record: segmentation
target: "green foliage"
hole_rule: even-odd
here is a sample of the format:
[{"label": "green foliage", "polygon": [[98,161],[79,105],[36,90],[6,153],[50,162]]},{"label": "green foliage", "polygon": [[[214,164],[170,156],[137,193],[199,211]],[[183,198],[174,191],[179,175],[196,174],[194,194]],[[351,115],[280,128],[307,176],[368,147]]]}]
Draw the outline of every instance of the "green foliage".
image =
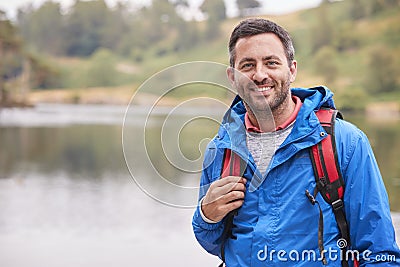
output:
[{"label": "green foliage", "polygon": [[318,22],[314,25],[313,32],[312,41],[313,39],[312,48],[314,52],[315,52],[319,50],[321,48],[325,46],[328,46],[332,44],[334,39],[333,32],[334,34],[334,25],[331,20],[329,14],[329,10],[328,12],[329,5],[322,5],[317,15],[318,16],[317,21]]},{"label": "green foliage", "polygon": [[325,46],[319,50],[315,56],[314,61],[314,66],[316,73],[324,77],[326,82],[330,84],[334,82],[338,75],[338,68],[336,65],[335,60],[337,56],[337,53],[335,49],[329,46]]},{"label": "green foliage", "polygon": [[2,105],[8,103],[10,99],[9,92],[6,87],[5,81],[11,78],[21,71],[21,59],[23,51],[22,52],[21,44],[16,28],[13,26],[10,20],[8,20],[4,12],[0,10],[0,99]]},{"label": "green foliage", "polygon": [[31,10],[20,10],[18,15],[19,25],[23,36],[38,52],[56,55],[63,55],[66,48],[63,38],[60,38],[60,33],[65,32],[63,17],[61,13],[61,8],[59,3],[47,1],[34,12]]},{"label": "green foliage", "polygon": [[71,13],[67,15],[66,35],[67,47],[66,51],[69,56],[89,56],[100,47],[101,43],[102,35],[101,36],[102,31],[106,26],[107,19],[110,14],[110,12],[104,0],[84,1],[77,0],[71,9]]},{"label": "green foliage", "polygon": [[363,8],[365,14],[363,15],[371,17],[378,14],[381,12],[389,9],[398,7],[400,3],[399,2],[398,0],[359,0],[362,2]]},{"label": "green foliage", "polygon": [[179,33],[179,37],[175,40],[174,50],[177,51],[182,51],[191,49],[194,46],[200,41],[200,36],[195,23],[193,22],[182,22],[177,25],[177,29]]},{"label": "green foliage", "polygon": [[[237,24],[238,19],[226,19],[224,1],[204,0],[201,10],[207,14],[207,21],[185,21],[177,11],[177,7],[188,8],[188,0],[154,0],[151,6],[133,9],[124,1],[112,8],[108,7],[104,0],[78,1],[65,13],[60,14],[58,4],[49,2],[37,8],[25,8],[18,18],[18,25],[29,49],[55,56],[64,55],[68,57],[64,60],[55,60],[53,70],[57,78],[39,85],[46,88],[51,85],[63,87],[112,86],[127,83],[139,84],[158,71],[178,63],[195,60],[207,60],[227,63],[227,43],[231,29]],[[400,14],[399,0],[354,0],[337,2],[327,0],[317,8],[272,18],[289,30],[294,40],[299,68],[298,82],[300,86],[313,86],[317,83],[325,82],[335,91],[337,104],[350,109],[354,97],[366,102],[373,95],[383,99],[385,95],[396,95],[395,90],[399,90],[399,79],[395,74],[399,73],[400,57]],[[240,9],[255,8],[261,1],[237,1]],[[118,67],[121,60],[133,66],[135,71],[129,74],[121,72]],[[374,46],[380,47],[380,53],[373,55]],[[364,104],[354,103],[354,109],[362,108]],[[387,77],[382,73],[392,73],[391,77]],[[53,30],[47,27],[54,24]],[[45,25],[47,16],[50,21]],[[16,67],[15,73],[21,70]]]},{"label": "green foliage", "polygon": [[221,21],[226,19],[226,10],[225,5],[223,0],[205,0],[200,8],[208,15],[208,19],[206,23],[206,28],[204,36],[206,40],[210,41],[216,39],[220,34],[220,23]]},{"label": "green foliage", "polygon": [[351,1],[350,12],[350,17],[354,20],[358,20],[364,18],[366,14],[366,8],[365,4],[362,3],[362,0],[353,0]]},{"label": "green foliage", "polygon": [[116,60],[112,53],[105,49],[99,49],[94,53],[90,59],[90,63],[86,75],[86,81],[85,83],[86,87],[107,86],[113,86],[117,84],[117,76],[118,74],[116,70]]},{"label": "green foliage", "polygon": [[223,0],[205,0],[201,6],[201,10],[206,13],[207,13],[208,17],[215,21],[222,21],[226,19],[226,10],[225,5]]},{"label": "green foliage", "polygon": [[400,89],[400,84],[397,77],[400,70],[400,66],[396,64],[395,60],[392,53],[386,47],[380,46],[375,46],[370,52],[368,60],[368,72],[366,76],[365,83],[366,88],[369,92],[374,93],[386,93],[396,91]]},{"label": "green foliage", "polygon": [[335,35],[334,43],[334,47],[339,51],[343,52],[351,50],[354,50],[359,48],[361,44],[361,38],[357,32],[358,31],[354,31],[352,23],[350,21],[348,22],[343,22],[343,23],[339,25],[338,24],[336,29],[337,31]]},{"label": "green foliage", "polygon": [[238,8],[240,12],[240,16],[242,17],[246,16],[246,12],[250,9],[253,9],[261,7],[261,3],[259,1],[255,0],[237,0],[237,2]]},{"label": "green foliage", "polygon": [[339,94],[335,94],[335,101],[337,104],[337,108],[342,111],[345,112],[347,111],[352,112],[359,112],[363,110],[367,104],[368,100],[368,96],[364,89],[357,87],[350,87],[343,91]]},{"label": "green foliage", "polygon": [[130,29],[128,24],[125,18],[126,16],[126,10],[130,7],[123,3],[119,3],[115,9],[107,11],[106,14],[104,26],[99,30],[100,38],[100,46],[112,50],[119,50],[121,47],[121,43],[124,37],[128,34]]},{"label": "green foliage", "polygon": [[38,54],[31,54],[29,57],[30,64],[32,67],[32,72],[33,74],[31,78],[30,83],[31,87],[35,88],[46,89],[61,87],[61,83],[59,79],[60,77],[60,69],[55,65],[47,58],[42,56]]}]

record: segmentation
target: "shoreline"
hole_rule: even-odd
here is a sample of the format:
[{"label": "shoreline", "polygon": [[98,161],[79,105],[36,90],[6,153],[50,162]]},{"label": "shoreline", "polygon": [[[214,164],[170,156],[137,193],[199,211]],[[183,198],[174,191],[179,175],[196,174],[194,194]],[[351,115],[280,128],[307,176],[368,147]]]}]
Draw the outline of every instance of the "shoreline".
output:
[{"label": "shoreline", "polygon": [[[134,96],[138,105],[147,105],[156,103],[160,105],[174,106],[181,103],[182,99],[163,96],[161,100],[159,96],[146,93],[142,93],[136,95],[136,86],[121,86],[119,87],[101,87],[70,89],[58,89],[34,91],[29,93],[25,101],[16,101],[11,105],[14,107],[30,107],[36,104],[42,103],[61,104],[89,104],[124,105],[128,105]],[[364,113],[368,119],[382,121],[400,119],[400,102],[392,101],[383,101],[379,102],[367,103]],[[12,107],[10,105],[2,107]]]}]

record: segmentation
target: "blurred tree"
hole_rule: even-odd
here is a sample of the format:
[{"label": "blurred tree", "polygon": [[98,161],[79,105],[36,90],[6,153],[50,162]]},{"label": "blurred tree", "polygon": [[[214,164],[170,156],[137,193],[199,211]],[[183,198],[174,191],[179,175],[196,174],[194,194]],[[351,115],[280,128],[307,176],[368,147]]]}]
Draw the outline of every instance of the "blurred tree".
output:
[{"label": "blurred tree", "polygon": [[24,62],[24,72],[23,76],[29,76],[25,79],[29,79],[30,86],[33,88],[46,89],[53,88],[62,87],[60,80],[60,72],[57,66],[48,61],[46,57],[41,54],[34,54],[30,53],[32,54],[28,54]]},{"label": "blurred tree", "polygon": [[384,0],[373,0],[371,1],[370,10],[372,15],[376,14],[383,10],[384,8]]},{"label": "blurred tree", "polygon": [[90,65],[88,71],[86,75],[86,86],[90,87],[101,86],[111,86],[116,85],[117,77],[118,74],[116,70],[116,61],[113,55],[109,50],[101,48],[94,53],[90,59]]},{"label": "blurred tree", "polygon": [[128,26],[128,32],[122,36],[121,39],[118,50],[121,55],[133,58],[136,61],[140,61],[143,59],[142,55],[143,51],[146,47],[150,48],[150,44],[146,40],[145,35],[146,37],[146,29],[140,21],[142,21],[143,14],[137,12],[134,17],[130,17],[127,22]]},{"label": "blurred tree", "polygon": [[220,28],[219,21],[214,17],[209,17],[207,21],[205,33],[205,40],[207,41],[211,41],[215,39],[219,36],[221,31]]},{"label": "blurred tree", "polygon": [[387,7],[398,7],[400,5],[400,1],[398,0],[385,0],[385,3]]},{"label": "blurred tree", "polygon": [[17,24],[16,24],[18,28],[22,38],[26,44],[27,48],[30,49],[35,49],[34,46],[32,39],[33,39],[33,35],[31,29],[30,30],[31,24],[31,19],[32,15],[35,11],[35,10],[32,3],[30,3],[17,10]]},{"label": "blurred tree", "polygon": [[118,2],[115,8],[111,10],[106,13],[108,15],[104,18],[105,22],[104,25],[100,31],[100,37],[101,35],[100,44],[103,47],[114,51],[119,49],[121,45],[122,40],[125,35],[129,34],[129,29],[128,20],[129,14],[125,11],[128,9],[128,5],[126,3]]},{"label": "blurred tree", "polygon": [[199,34],[197,26],[198,25],[194,22],[187,22],[182,20],[177,26],[178,33],[178,37],[176,38],[175,43],[174,50],[177,51],[187,50],[197,45],[197,44],[199,40]]},{"label": "blurred tree", "polygon": [[65,55],[65,39],[63,35],[64,29],[63,17],[61,13],[61,8],[59,3],[48,1],[45,2],[36,10],[31,9],[31,7],[24,10],[19,9],[17,19],[17,21],[24,39],[36,50],[40,52],[45,52],[54,55]]},{"label": "blurred tree", "polygon": [[145,29],[146,34],[143,36],[147,42],[147,44],[152,44],[157,43],[162,40],[169,36],[171,28],[175,28],[177,24],[180,19],[176,14],[174,5],[167,1],[163,0],[153,0],[151,6],[143,9],[143,16],[145,19],[141,21],[142,23],[141,27]]},{"label": "blurred tree", "polygon": [[243,17],[247,15],[248,11],[249,10],[259,8],[261,7],[261,5],[260,1],[254,0],[237,0],[237,4],[239,11],[240,16]]},{"label": "blurred tree", "polygon": [[384,46],[376,46],[371,50],[368,63],[367,74],[365,80],[365,85],[367,90],[374,93],[383,93],[392,92],[400,89],[400,86],[397,79],[398,74],[400,71],[400,66],[397,65],[395,59],[390,51]]},{"label": "blurred tree", "polygon": [[338,73],[338,68],[335,63],[335,59],[337,56],[337,52],[330,46],[325,46],[319,50],[315,56],[315,62],[314,64],[316,72],[320,75],[324,77],[326,82],[328,85],[333,83],[337,77]]},{"label": "blurred tree", "polygon": [[340,24],[335,27],[337,27],[337,31],[335,37],[336,37],[334,41],[335,45],[334,45],[339,52],[359,48],[360,44],[360,35],[356,30],[355,32],[353,28],[354,26],[354,22],[348,21],[347,22],[343,22]]},{"label": "blurred tree", "polygon": [[341,91],[337,95],[335,92],[335,103],[337,103],[337,108],[343,112],[356,112],[363,111],[368,102],[368,95],[364,89],[365,88],[355,87],[351,87]]},{"label": "blurred tree", "polygon": [[317,51],[322,47],[331,45],[334,39],[334,26],[330,20],[328,10],[329,6],[323,3],[320,7],[320,12],[318,13],[318,17],[315,25],[314,26],[312,33],[313,36],[312,41],[312,49],[315,53]]},{"label": "blurred tree", "polygon": [[71,7],[70,12],[67,16],[66,23],[65,42],[67,46],[67,55],[72,56],[88,56],[101,46],[102,34],[106,25],[107,21],[111,13],[104,0],[84,1],[76,0],[75,4]]},{"label": "blurred tree", "polygon": [[226,19],[226,9],[225,4],[223,0],[205,0],[201,6],[200,5],[200,9],[202,10],[202,12],[207,14],[209,18],[214,18],[212,19],[219,22]]},{"label": "blurred tree", "polygon": [[189,7],[189,1],[187,0],[171,0],[173,1],[169,1],[175,6],[182,6]]},{"label": "blurred tree", "polygon": [[33,56],[32,52],[26,52],[23,42],[16,27],[7,18],[4,12],[0,11],[0,93],[1,105],[25,105],[25,97],[32,85],[36,85],[34,82],[42,78],[57,77],[51,74],[51,68],[45,64],[41,64],[39,57]]},{"label": "blurred tree", "polygon": [[4,105],[9,101],[9,93],[6,88],[5,83],[6,79],[10,78],[21,65],[15,62],[16,57],[20,57],[22,53],[22,44],[20,38],[18,37],[16,28],[12,25],[11,21],[6,18],[6,13],[0,10],[0,74],[0,92],[1,104]]},{"label": "blurred tree", "polygon": [[368,10],[369,15],[373,15],[377,14],[382,11],[385,10],[395,7],[397,7],[400,5],[400,1],[396,0],[365,0],[366,3],[365,4]]},{"label": "blurred tree", "polygon": [[358,20],[364,18],[366,14],[366,12],[365,8],[366,8],[365,4],[362,3],[362,0],[353,0],[349,3],[351,4],[350,9],[350,18],[353,20]]},{"label": "blurred tree", "polygon": [[207,14],[208,16],[205,32],[205,39],[208,41],[212,40],[219,36],[220,32],[220,27],[221,21],[225,20],[226,18],[226,11],[225,4],[223,0],[205,0],[201,6],[200,8],[203,12]]}]

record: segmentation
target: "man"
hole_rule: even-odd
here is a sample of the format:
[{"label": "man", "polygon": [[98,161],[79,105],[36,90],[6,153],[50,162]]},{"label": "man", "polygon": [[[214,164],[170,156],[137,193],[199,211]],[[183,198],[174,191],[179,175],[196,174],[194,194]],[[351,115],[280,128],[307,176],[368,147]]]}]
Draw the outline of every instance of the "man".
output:
[{"label": "man", "polygon": [[[198,206],[193,217],[193,229],[198,242],[210,253],[221,257],[221,247],[227,266],[322,266],[321,255],[324,251],[328,266],[341,266],[341,254],[342,242],[332,208],[319,194],[315,197],[319,203],[323,217],[323,229],[319,228],[319,209],[312,205],[305,195],[305,189],[313,193],[316,186],[309,149],[323,139],[325,133],[314,112],[323,107],[334,108],[331,91],[324,87],[306,89],[298,88],[290,89],[290,84],[296,79],[297,63],[294,59],[294,48],[289,34],[279,25],[265,19],[248,19],[241,22],[232,32],[229,44],[230,64],[227,74],[238,94],[224,118],[218,134],[209,145],[205,155]],[[352,253],[359,253],[360,267],[374,263],[381,266],[400,266],[400,253],[396,244],[387,195],[377,164],[367,138],[359,129],[347,122],[337,119],[335,123],[336,142],[339,161],[345,184],[344,207],[349,228]],[[243,177],[229,176],[221,179],[221,169],[227,147],[241,157],[247,164]],[[223,235],[227,213],[238,209],[233,221],[232,237]],[[325,250],[321,251],[321,239]]]}]

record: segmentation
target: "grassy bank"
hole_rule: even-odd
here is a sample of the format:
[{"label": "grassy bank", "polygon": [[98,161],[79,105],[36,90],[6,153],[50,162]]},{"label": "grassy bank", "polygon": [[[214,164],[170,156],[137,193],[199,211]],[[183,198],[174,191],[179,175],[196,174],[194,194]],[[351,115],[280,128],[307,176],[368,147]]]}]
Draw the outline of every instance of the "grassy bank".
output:
[{"label": "grassy bank", "polygon": [[[329,87],[335,94],[335,100],[339,109],[360,111],[381,109],[384,104],[377,108],[370,104],[375,102],[392,103],[389,107],[400,105],[400,78],[397,74],[400,70],[400,6],[358,19],[351,18],[351,1],[341,1],[311,9],[280,16],[261,16],[275,21],[287,28],[293,37],[296,49],[296,57],[298,61],[298,76],[293,86],[310,87],[323,84]],[[88,58],[52,58],[48,61],[58,67],[65,88],[31,92],[29,98],[33,103],[46,102],[112,104],[126,104],[140,85],[153,75],[173,65],[193,61],[209,61],[228,64],[227,42],[232,29],[241,19],[233,18],[222,22],[220,34],[216,39],[207,43],[201,43],[188,49],[180,51],[167,50],[173,45],[169,43],[162,44],[166,51],[162,55],[158,54],[159,47],[152,47],[140,52],[140,62],[134,58],[121,58],[110,51],[100,50]],[[315,40],[325,34],[329,42],[321,47],[316,47]],[[224,97],[218,91],[205,90],[202,95],[206,93],[211,97]],[[186,92],[176,92],[172,97],[179,99],[187,97]],[[325,23],[327,30],[322,32],[320,26]],[[99,67],[103,61],[106,67]]]}]

